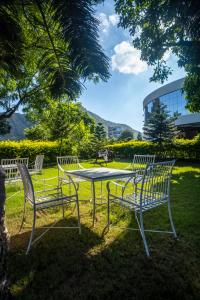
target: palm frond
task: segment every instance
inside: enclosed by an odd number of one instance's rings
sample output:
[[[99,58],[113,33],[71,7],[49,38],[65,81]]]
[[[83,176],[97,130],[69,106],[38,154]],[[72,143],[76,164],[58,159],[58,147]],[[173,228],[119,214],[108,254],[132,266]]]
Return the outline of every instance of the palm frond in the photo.
[[[59,21],[62,27],[62,34],[65,40],[68,44],[68,53],[74,70],[76,70],[85,78],[93,76],[97,76],[101,79],[105,81],[109,78],[109,61],[98,42],[98,28],[99,22],[94,16],[94,12],[93,5],[97,3],[103,1],[83,0],[50,0],[51,6],[55,8],[55,13],[54,18]]]
[[[17,13],[17,5],[14,0],[2,1],[0,7],[0,29],[1,27],[0,34],[0,69],[7,71],[14,75],[20,74],[20,65],[23,61],[23,46],[24,40],[22,31],[19,22],[19,17]]]

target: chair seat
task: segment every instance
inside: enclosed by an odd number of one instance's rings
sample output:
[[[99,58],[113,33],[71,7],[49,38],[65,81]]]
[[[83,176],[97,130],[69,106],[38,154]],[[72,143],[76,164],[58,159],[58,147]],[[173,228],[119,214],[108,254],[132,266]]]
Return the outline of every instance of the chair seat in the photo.
[[[32,174],[37,173],[41,173],[41,170],[39,170],[32,168],[34,169],[28,169],[29,173]]]
[[[42,192],[43,191],[39,192],[43,195],[35,197],[35,203],[36,209],[43,209],[61,205],[74,201],[76,201],[73,199],[76,195],[69,195],[71,196],[63,195],[60,190],[55,189],[53,192],[53,190],[48,193]]]
[[[139,194],[134,193],[134,194],[126,195],[122,198],[120,197],[115,197],[113,200],[113,201],[118,203],[119,205],[124,206],[130,209],[132,209],[136,211],[139,211],[140,209],[140,194],[138,193]],[[155,195],[151,197],[147,196],[145,196],[142,204],[142,211],[146,211],[156,207],[166,202],[167,202],[168,198],[167,195],[163,194],[155,193]]]

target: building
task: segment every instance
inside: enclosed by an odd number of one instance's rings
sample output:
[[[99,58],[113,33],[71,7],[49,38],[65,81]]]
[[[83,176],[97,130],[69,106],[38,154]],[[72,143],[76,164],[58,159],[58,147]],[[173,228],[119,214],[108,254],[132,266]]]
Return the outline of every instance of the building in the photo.
[[[166,105],[167,109],[171,116],[175,114],[179,115],[175,122],[183,137],[190,138],[194,137],[196,134],[200,133],[200,113],[190,113],[185,107],[187,102],[182,91],[184,80],[184,78],[180,79],[165,85],[149,94],[143,101],[143,106],[145,118],[145,124],[147,123],[150,115],[154,110],[157,104],[160,103]]]
[[[118,126],[108,126],[108,137],[112,139],[118,139],[121,134],[124,130],[124,127]]]

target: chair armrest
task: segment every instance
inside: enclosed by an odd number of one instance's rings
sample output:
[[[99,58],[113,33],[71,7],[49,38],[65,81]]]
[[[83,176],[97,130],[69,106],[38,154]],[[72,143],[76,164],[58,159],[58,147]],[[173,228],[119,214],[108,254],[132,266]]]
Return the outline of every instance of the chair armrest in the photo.
[[[130,169],[131,168],[132,170],[132,163],[131,163],[123,169],[127,170],[125,169]]]
[[[116,186],[123,187],[121,188],[125,188],[125,185],[121,184],[120,184],[117,182],[111,181],[109,182]]]
[[[118,183],[113,181],[108,181],[106,186],[107,188],[108,194],[110,194],[110,185],[112,184],[117,187],[118,186],[122,188],[122,198],[123,196],[125,191],[130,181],[132,180],[133,176],[129,177],[128,176],[127,180],[124,185]]]
[[[76,192],[77,194],[79,189],[79,184],[74,182],[72,176],[70,174],[66,174],[65,172],[65,176],[68,177],[69,183],[73,183],[72,184]]]
[[[81,169],[85,169],[84,168],[79,162],[78,165]]]
[[[45,189],[46,191],[46,187],[50,187],[55,186],[55,183],[48,182],[59,178],[56,176],[56,177],[46,178],[42,177],[44,178],[37,179],[33,177],[32,178],[32,179],[34,183],[43,184],[44,191]]]
[[[62,188],[58,187],[56,187],[54,188],[48,189],[35,191],[35,194],[44,193],[51,191],[59,190]]]
[[[45,178],[37,179],[33,177],[32,180],[40,182],[38,181],[49,181],[54,179],[58,179],[58,178],[56,175],[55,177],[47,178]]]

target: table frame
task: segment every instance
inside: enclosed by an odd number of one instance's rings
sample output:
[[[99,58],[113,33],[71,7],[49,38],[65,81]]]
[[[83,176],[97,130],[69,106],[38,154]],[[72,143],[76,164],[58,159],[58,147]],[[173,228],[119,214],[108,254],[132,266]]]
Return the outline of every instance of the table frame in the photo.
[[[95,223],[96,211],[96,199],[95,182],[96,182],[100,181],[102,184],[102,181],[110,180],[114,179],[118,179],[127,177],[127,179],[135,176],[135,171],[123,170],[111,168],[89,168],[91,169],[72,170],[65,171],[67,175],[67,173],[72,176],[83,178],[87,181],[89,181],[91,182],[92,192],[93,212],[93,227]],[[112,171],[117,171],[121,174],[111,173],[103,176],[95,177],[95,178],[89,175],[83,174],[84,171],[89,172],[87,171],[103,170],[101,169]]]

